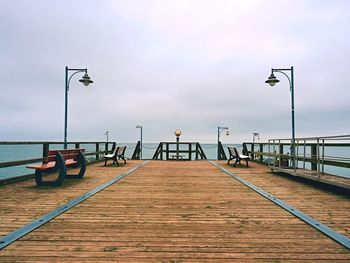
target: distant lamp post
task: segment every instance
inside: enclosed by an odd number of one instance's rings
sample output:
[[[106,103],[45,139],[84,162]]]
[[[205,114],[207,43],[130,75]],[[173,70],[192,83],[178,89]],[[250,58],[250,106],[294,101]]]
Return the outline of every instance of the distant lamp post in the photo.
[[[255,139],[256,137],[259,141],[260,140],[260,136],[259,138],[260,134],[255,132],[254,134],[253,132],[253,144],[255,143]]]
[[[90,78],[87,73],[87,69],[71,69],[66,66],[65,69],[65,113],[64,132],[64,149],[67,149],[67,126],[68,106],[68,94],[70,81],[74,75],[81,72],[85,72],[84,76],[78,81],[82,82],[85,86],[87,86],[93,82]],[[70,71],[74,71],[69,77],[68,75]]]
[[[292,123],[292,134],[291,151],[292,165],[295,166],[295,126],[294,105],[294,72],[293,65],[291,68],[283,69],[276,69],[272,68],[271,70],[271,74],[265,82],[272,86],[273,86],[280,81],[275,77],[273,73],[276,72],[280,73],[284,75],[288,78],[290,86],[291,98],[291,103]],[[284,72],[285,71],[290,72],[290,77]]]
[[[142,159],[142,146],[143,132],[143,127],[140,125],[138,125],[135,127],[140,129],[140,159]]]
[[[108,138],[109,134],[109,131],[107,130],[104,135],[106,135],[106,140],[108,145],[109,140],[109,136]]]
[[[182,133],[181,130],[177,129],[175,130],[176,142],[176,157],[178,158],[176,158],[178,161],[179,157],[179,138]]]
[[[175,133],[177,144],[179,142],[179,138],[182,133],[181,130],[177,129],[176,128]]]
[[[220,155],[219,144],[220,140],[220,136],[222,131],[226,130],[226,134],[228,137],[230,133],[229,128],[230,127],[222,127],[218,126],[217,131],[217,158],[219,161]]]

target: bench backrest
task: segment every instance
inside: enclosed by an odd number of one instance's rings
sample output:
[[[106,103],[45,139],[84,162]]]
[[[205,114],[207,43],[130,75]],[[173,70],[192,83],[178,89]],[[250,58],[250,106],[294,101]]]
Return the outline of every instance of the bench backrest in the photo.
[[[233,146],[236,156],[239,157],[240,156],[238,150],[234,147]]]
[[[238,157],[237,156],[236,150],[237,151],[235,147],[227,147],[229,151],[230,156],[234,157]]]
[[[117,156],[120,157],[118,156],[123,156],[125,152],[126,146],[120,146],[122,147],[118,147],[117,152]]]
[[[50,162],[55,161],[55,157],[58,152],[63,156],[64,160],[72,159],[76,160],[80,152],[84,153],[85,149],[64,149],[60,150],[49,150],[48,152],[48,156],[47,161]]]

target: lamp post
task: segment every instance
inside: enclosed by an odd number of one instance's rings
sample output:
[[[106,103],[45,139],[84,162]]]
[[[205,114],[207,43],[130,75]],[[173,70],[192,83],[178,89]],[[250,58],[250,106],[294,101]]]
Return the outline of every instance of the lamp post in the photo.
[[[294,70],[292,65],[291,68],[283,69],[276,69],[272,68],[271,70],[271,74],[265,82],[272,86],[273,86],[280,81],[275,77],[273,73],[276,72],[280,73],[284,75],[288,78],[290,86],[291,98],[292,128],[292,136],[291,149],[292,165],[295,166],[295,125],[294,104]],[[290,72],[290,78],[285,72],[283,71]]]
[[[135,127],[140,129],[140,159],[142,159],[142,145],[143,131],[143,127],[140,125],[138,125]]]
[[[84,76],[78,81],[82,82],[85,86],[87,86],[93,82],[90,78],[87,73],[87,69],[71,69],[66,66],[65,69],[65,113],[64,132],[64,149],[67,149],[67,126],[68,106],[68,94],[70,81],[72,77],[76,74],[80,72],[85,72]],[[69,76],[68,78],[69,71],[75,71]]]
[[[108,135],[109,137],[109,131],[107,130],[104,135],[106,135],[107,144],[108,146],[109,139]]]
[[[179,157],[179,138],[182,132],[180,131],[182,130],[177,129],[175,130],[176,142],[176,157],[178,158],[176,158],[178,161]]]
[[[217,131],[217,158],[219,161],[220,152],[219,154],[219,149],[220,135],[222,131],[226,130],[226,134],[228,137],[229,133],[229,127],[222,127],[218,126]]]
[[[254,133],[253,134],[253,144],[255,144],[255,139],[257,136],[258,141],[260,139],[259,135],[260,134],[256,132]]]

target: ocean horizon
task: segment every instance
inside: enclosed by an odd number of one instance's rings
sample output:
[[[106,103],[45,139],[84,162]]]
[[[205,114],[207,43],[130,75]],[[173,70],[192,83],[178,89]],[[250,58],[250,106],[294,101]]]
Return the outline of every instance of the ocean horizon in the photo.
[[[26,145],[0,145],[0,162],[5,162],[10,161],[30,159],[38,158],[42,158],[42,144],[32,144]],[[33,170],[26,169],[26,165],[20,165],[20,166],[0,168],[0,180],[24,175],[33,173]],[[143,143],[142,158],[146,160],[152,158],[159,144],[160,143]],[[201,144],[201,146],[206,155],[207,159],[212,160],[217,160],[217,144]],[[131,159],[137,143],[117,143],[117,146],[126,146],[125,156],[129,159]],[[81,143],[80,147],[85,149],[86,152],[96,152],[95,145],[89,144],[85,145]],[[240,144],[223,144],[227,157],[228,155],[227,146],[234,146],[240,148],[243,146]],[[50,149],[63,149],[63,144],[58,144],[56,145],[50,145]],[[86,157],[88,161],[95,161],[94,155]],[[101,144],[101,151],[104,151],[104,146],[105,145]]]
[[[22,145],[0,145],[0,162],[14,161],[38,158],[42,158],[42,144],[24,144]],[[19,166],[0,168],[0,180],[31,174],[34,172],[26,168],[26,165],[19,165]],[[217,143],[203,143],[201,146],[208,160],[217,160]],[[142,155],[142,159],[147,160],[152,158],[159,144],[160,143],[143,143]],[[350,178],[350,169],[348,168],[337,167],[325,165],[325,172],[336,175]],[[125,156],[129,159],[131,159],[137,143],[117,143],[117,146],[127,146]],[[332,154],[336,154],[336,156],[350,156],[350,149],[339,148],[337,149],[332,149]],[[94,144],[81,144],[80,147],[85,149],[87,153],[96,151]],[[240,152],[242,152],[242,144],[223,144],[224,149],[227,157],[229,157],[227,147],[232,146],[237,147]],[[58,144],[56,145],[50,145],[50,149],[63,149],[63,144]],[[92,155],[87,157],[87,161],[94,161],[96,156]],[[306,168],[310,169],[310,164],[306,162]],[[101,151],[104,151],[104,144],[101,144]],[[267,151],[267,147],[265,146],[263,151]],[[298,167],[302,167],[301,163]],[[264,160],[268,160],[266,157]]]

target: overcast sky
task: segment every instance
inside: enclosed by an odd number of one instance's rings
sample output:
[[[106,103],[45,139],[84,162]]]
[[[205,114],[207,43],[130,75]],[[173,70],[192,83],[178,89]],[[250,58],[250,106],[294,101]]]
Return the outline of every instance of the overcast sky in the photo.
[[[264,83],[273,68],[289,68],[294,65],[295,83],[296,137],[350,134],[350,90],[349,82],[350,62],[350,1],[342,0],[180,0],[99,0],[94,1],[0,0],[0,85],[1,89],[0,106],[0,140],[63,140],[64,130],[64,66],[72,68],[86,68],[94,83],[86,88],[79,81],[83,74],[74,75],[70,83],[68,121],[68,140],[105,140],[104,132],[109,131],[111,140],[122,142],[137,142],[140,131],[134,127],[139,124],[143,126],[144,142],[156,142],[174,139],[174,129],[182,129],[181,141],[217,142],[217,126],[229,126],[231,133],[227,138],[222,132],[222,142],[227,143],[239,143],[252,140],[252,132],[259,132],[263,141],[269,138],[291,137],[291,98],[288,79],[281,74],[275,73],[281,81],[273,88]]]

